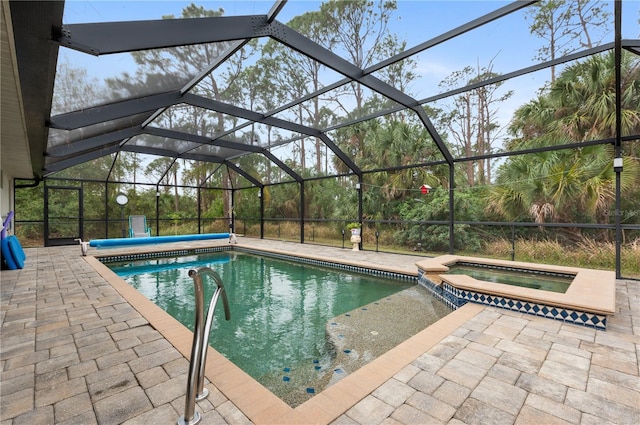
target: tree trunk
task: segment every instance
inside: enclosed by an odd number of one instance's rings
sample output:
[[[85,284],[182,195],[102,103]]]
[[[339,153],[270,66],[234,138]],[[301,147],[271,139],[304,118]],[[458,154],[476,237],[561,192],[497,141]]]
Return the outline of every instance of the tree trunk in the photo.
[[[179,197],[178,186],[178,182],[177,177],[178,179],[177,170],[177,165],[176,167],[174,163],[173,179],[174,181],[174,210],[175,212],[179,212]]]
[[[485,130],[488,125],[485,115],[486,91],[482,88],[480,88],[476,91],[478,100],[477,103],[477,142],[476,151],[478,155],[483,155],[485,152]],[[484,160],[482,159],[478,161],[478,178],[477,180],[479,184],[484,184],[485,175]]]
[[[463,142],[464,146],[465,156],[470,157],[473,155],[472,136],[472,125],[471,102],[470,94],[466,93],[464,98],[465,108],[465,114],[464,118],[465,122],[465,133]],[[475,183],[474,174],[474,166],[472,161],[465,161],[468,185],[473,187]]]
[[[300,139],[300,166],[303,171],[306,167],[306,157],[305,159],[306,154],[305,151],[304,138]],[[303,125],[303,111],[301,106],[298,107],[299,115],[299,123]]]

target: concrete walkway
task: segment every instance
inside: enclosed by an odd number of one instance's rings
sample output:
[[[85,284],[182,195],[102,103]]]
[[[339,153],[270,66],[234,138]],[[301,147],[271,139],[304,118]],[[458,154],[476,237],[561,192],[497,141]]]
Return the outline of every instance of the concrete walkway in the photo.
[[[412,424],[640,424],[640,281],[617,281],[617,314],[609,319],[608,330],[604,332],[498,309],[473,306],[473,314],[450,332],[443,333],[430,348],[416,355],[380,385],[357,395],[345,393],[335,405],[328,408],[311,417],[292,414],[265,421],[271,423]],[[188,360],[81,256],[79,246],[25,249],[27,259],[24,270],[1,271],[0,424],[174,424],[183,411]],[[202,424],[250,424],[251,412],[244,412],[225,394],[211,384],[209,398],[197,405],[203,413]],[[332,259],[345,257],[345,250],[311,245],[243,239],[240,244]],[[349,253],[349,258],[389,268],[412,268],[416,257],[367,252]]]

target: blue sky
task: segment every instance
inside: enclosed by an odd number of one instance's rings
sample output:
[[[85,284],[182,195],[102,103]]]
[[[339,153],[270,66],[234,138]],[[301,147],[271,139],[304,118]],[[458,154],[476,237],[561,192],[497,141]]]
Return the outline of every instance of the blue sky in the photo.
[[[397,34],[399,38],[407,41],[407,46],[411,47],[504,5],[506,1],[410,1],[400,0],[389,29]],[[85,1],[74,0],[66,2],[64,24],[74,23],[158,19],[165,15],[180,16],[182,9],[190,2],[164,1]],[[462,50],[469,47],[468,40],[478,36],[474,34],[460,38],[455,44],[460,47],[453,49],[434,48],[435,59],[432,54],[425,55],[424,62],[418,63],[418,70],[422,75],[427,88],[416,90],[416,97],[425,97],[433,94],[433,87],[449,73],[466,65],[471,58],[471,63],[485,62],[497,55],[507,60],[503,45],[506,40],[484,46],[477,44],[472,49],[472,56],[467,55],[453,54],[455,50]],[[81,64],[89,69],[91,75],[97,75],[101,79],[131,68],[132,62],[129,54],[114,55],[95,58],[61,48],[61,57],[68,56],[73,64]],[[223,8],[226,15],[265,14],[273,6],[273,1],[205,1],[195,3],[209,9]],[[289,1],[278,16],[278,20],[286,23],[293,17],[319,8],[320,2],[314,1]],[[525,65],[529,63],[531,54],[527,56]],[[508,60],[511,66],[514,60],[511,56]],[[501,48],[496,48],[495,44],[501,44]],[[524,37],[530,42],[530,37]]]
[[[414,56],[418,78],[412,85],[409,94],[419,100],[444,91],[438,84],[453,72],[466,67],[485,67],[492,63],[494,72],[504,74],[532,65],[541,41],[529,33],[529,25],[522,10]],[[408,49],[510,3],[506,1],[471,0],[467,1],[415,0],[398,0],[398,7],[388,29],[397,34],[398,38],[407,41]],[[192,2],[138,0],[130,1],[100,1],[66,0],[64,24],[159,19],[166,15],[180,16],[183,8]],[[125,71],[135,74],[135,67],[129,53],[94,57],[61,47],[60,61],[68,60],[74,67],[80,66],[87,69],[89,75],[98,79],[119,76]],[[550,70],[545,70],[507,81],[500,89],[504,92],[510,89],[514,93],[511,98],[500,104],[498,118],[502,125],[506,125],[516,109],[535,97],[538,91],[550,79]],[[272,7],[274,1],[193,1],[209,9],[223,8],[226,16],[264,14]],[[623,38],[639,38],[640,0],[623,0]],[[294,17],[319,8],[320,2],[310,1],[290,0],[276,18],[284,24]],[[452,105],[446,101],[441,101],[432,106],[445,108]],[[613,36],[611,32],[603,42],[613,41]],[[322,82],[327,84],[341,78],[334,73],[334,80]],[[608,1],[611,12],[613,12],[613,1]],[[91,99],[98,103],[110,100]]]
[[[163,15],[179,15],[183,7],[191,2],[183,1],[132,0],[134,1],[104,0],[91,1],[83,0],[67,0],[65,8],[65,23],[92,22],[120,20],[155,19]],[[490,0],[452,0],[448,1],[436,0],[399,0],[400,9],[420,11],[425,9],[429,4],[438,5],[438,9],[449,15],[451,10],[457,10],[457,14],[466,15],[484,11],[489,11],[508,3],[508,1]],[[241,0],[239,1],[197,1],[193,2],[211,9],[223,8],[226,15],[243,15],[264,14],[270,9],[274,2],[269,0]],[[278,18],[284,22],[305,11],[317,9],[321,2],[317,1],[295,0],[289,0]],[[414,16],[419,20],[425,16]]]
[[[443,91],[439,83],[450,74],[466,66],[485,67],[492,63],[494,72],[507,73],[533,64],[536,53],[541,44],[541,40],[530,35],[524,11],[520,11],[415,56],[416,72],[421,76],[411,87],[411,94],[419,100]],[[400,39],[406,40],[409,48],[510,3],[506,1],[473,0],[469,1],[398,0],[398,8],[389,26],[389,30],[396,33]],[[176,1],[91,1],[67,0],[65,8],[64,24],[96,22],[159,19],[164,15],[180,16],[183,8],[192,2]],[[102,78],[118,75],[125,70],[134,73],[130,54],[108,55],[96,58],[62,48],[61,57],[68,57],[72,64],[86,67],[90,74]],[[502,108],[501,113],[508,117],[519,106],[535,96],[536,92],[550,77],[549,70],[524,76],[505,84],[505,89],[514,90],[515,94]],[[209,9],[223,8],[226,16],[264,14],[273,6],[273,1],[244,1],[203,1],[195,3]],[[623,5],[623,38],[638,38],[640,0],[624,0]],[[290,0],[276,18],[285,24],[293,17],[319,8],[320,2],[310,1]],[[612,41],[614,35],[610,33],[605,41]],[[613,13],[613,1],[609,1],[609,9]]]
[[[517,12],[511,16],[500,20],[447,43],[446,47],[437,47],[419,56],[419,69],[432,85],[452,72],[466,65],[487,65],[492,59],[497,72],[505,73],[531,64],[541,41],[529,34],[528,25],[523,18],[524,12]],[[505,5],[510,2],[481,0],[469,1],[420,1],[398,0],[398,8],[389,28],[411,47]],[[77,23],[134,20],[159,19],[164,15],[180,16],[183,7],[191,3],[182,1],[93,1],[67,0],[65,8],[64,23]],[[241,15],[264,14],[272,7],[273,1],[242,0],[238,1],[204,1],[195,3],[209,9],[223,8],[226,15]],[[638,38],[638,15],[640,0],[624,0],[623,7],[625,17],[624,38]],[[317,10],[321,2],[290,0],[278,16],[278,20],[285,23],[295,16],[310,10]],[[418,98],[432,94],[431,89],[415,94]],[[98,73],[118,65],[102,66],[96,66]],[[609,4],[612,12],[612,0]]]

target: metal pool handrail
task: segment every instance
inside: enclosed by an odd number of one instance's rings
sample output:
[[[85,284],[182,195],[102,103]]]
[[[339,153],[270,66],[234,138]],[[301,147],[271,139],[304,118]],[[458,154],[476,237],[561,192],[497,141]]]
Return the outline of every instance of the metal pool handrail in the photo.
[[[208,396],[208,390],[204,388],[204,375],[209,335],[217,302],[220,295],[222,296],[226,320],[230,320],[230,313],[228,300],[222,280],[216,272],[206,266],[195,270],[190,270],[189,275],[194,281],[195,307],[195,318],[194,335],[191,353],[191,358],[187,380],[187,390],[185,402],[185,414],[178,419],[178,425],[195,425],[202,419],[200,413],[195,410],[195,402],[204,399]],[[203,278],[206,274],[216,282],[217,287],[211,299],[205,321],[204,316],[204,297]]]

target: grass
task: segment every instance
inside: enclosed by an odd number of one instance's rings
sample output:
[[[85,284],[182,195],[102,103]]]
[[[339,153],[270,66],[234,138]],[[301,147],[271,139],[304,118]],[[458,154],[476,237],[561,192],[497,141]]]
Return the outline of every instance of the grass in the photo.
[[[574,246],[563,245],[556,241],[534,241],[522,239],[515,240],[515,260],[520,261],[587,268],[611,270],[615,270],[615,244],[611,242],[598,242],[586,238]],[[622,275],[626,277],[640,278],[640,241],[635,241],[634,243],[623,245],[621,255]],[[485,243],[485,250],[481,255],[485,256],[490,252],[492,257],[501,258],[510,258],[512,246],[509,239],[500,239]]]

